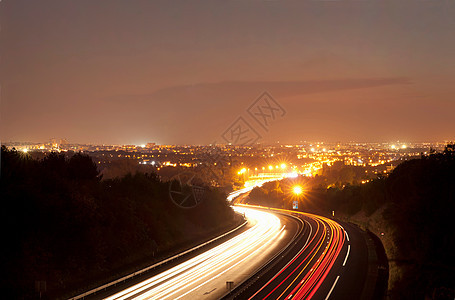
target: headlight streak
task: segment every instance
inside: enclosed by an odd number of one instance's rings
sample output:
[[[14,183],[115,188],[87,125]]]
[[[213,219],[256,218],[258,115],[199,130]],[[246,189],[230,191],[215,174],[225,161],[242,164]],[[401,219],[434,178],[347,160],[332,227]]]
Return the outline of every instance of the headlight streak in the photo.
[[[200,278],[206,278],[204,282],[187,292],[174,299],[178,299],[184,296],[210,281],[220,276],[254,254],[258,251],[256,249],[253,253],[245,257],[229,267],[228,266],[232,262],[227,259],[234,257],[227,255],[223,255],[219,257],[214,261],[199,267],[197,270],[181,278],[176,278],[169,281],[164,287],[167,289],[161,293],[149,298],[147,294],[145,298],[141,297],[136,299],[163,299],[168,298],[178,292],[187,287],[187,283]],[[267,238],[262,238],[255,243],[250,245],[247,249],[244,249],[239,252],[237,252],[234,258],[239,258],[250,250],[256,248],[263,242],[267,240]],[[259,248],[261,249],[272,240],[269,240]],[[278,235],[281,231],[272,237],[272,239]],[[184,282],[183,286],[180,282]],[[215,276],[212,274],[218,274]],[[171,293],[168,291],[174,291]],[[180,287],[180,289],[176,288]]]
[[[170,269],[152,277],[144,281],[105,299],[116,299],[120,300],[129,299],[163,299],[171,297],[174,299],[178,299],[190,293],[210,281],[220,276],[246,260],[256,255],[281,235],[284,229],[281,225],[279,218],[269,213],[246,208],[236,207],[234,209],[240,212],[245,212],[247,217],[256,220],[256,224],[251,228],[226,242]]]
[[[276,237],[282,233],[285,227],[284,225],[281,230],[266,243],[261,246],[254,251],[253,253],[249,254],[249,255],[222,272],[208,280],[207,282],[212,280],[220,276],[231,269],[239,264],[245,260],[249,258],[254,255],[258,255],[256,254],[271,243]],[[177,298],[176,299],[176,300],[181,298],[191,292],[200,287],[206,283],[203,283]]]

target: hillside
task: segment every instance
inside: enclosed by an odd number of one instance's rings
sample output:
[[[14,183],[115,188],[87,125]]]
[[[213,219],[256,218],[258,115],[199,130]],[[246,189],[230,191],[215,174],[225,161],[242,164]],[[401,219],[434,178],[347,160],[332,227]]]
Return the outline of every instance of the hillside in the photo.
[[[95,283],[103,282],[110,278],[115,278],[172,251],[198,240],[202,240],[228,227],[232,227],[235,222],[234,213],[225,200],[225,194],[215,189],[206,188],[203,203],[192,209],[181,209],[169,200],[169,185],[154,174],[137,173],[120,178],[102,180],[92,160],[87,155],[77,154],[70,157],[57,153],[51,153],[41,160],[34,160],[24,153],[2,147],[1,154],[1,198],[3,203],[2,214],[2,236],[5,241],[2,270],[8,274],[7,279],[2,282],[2,291],[13,298],[36,298],[35,281],[46,281],[46,297],[57,298]]]
[[[336,218],[355,223],[372,232],[381,239],[387,254],[390,269],[389,284],[389,295],[391,299],[453,299],[455,295],[454,287],[455,283],[455,232],[453,224],[453,215],[455,211],[455,156],[454,145],[447,145],[444,152],[425,155],[418,159],[403,162],[386,178],[382,177],[364,184],[343,184],[343,187],[329,187],[334,179],[321,176],[311,178],[303,177],[268,183],[261,187],[253,190],[250,195],[249,203],[270,206],[291,208],[294,200],[299,201],[299,209],[331,216],[333,212]],[[305,191],[302,197],[297,198],[288,191],[296,184],[303,186]]]

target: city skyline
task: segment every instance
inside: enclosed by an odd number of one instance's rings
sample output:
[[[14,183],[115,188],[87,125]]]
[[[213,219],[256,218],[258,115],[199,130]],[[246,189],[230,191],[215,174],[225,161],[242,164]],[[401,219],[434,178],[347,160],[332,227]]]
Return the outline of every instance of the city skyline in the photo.
[[[212,147],[232,147],[249,148],[275,146],[290,146],[301,147],[304,145],[344,145],[388,145],[391,147],[399,149],[401,146],[420,145],[438,145],[440,148],[452,142],[452,140],[432,140],[410,141],[406,140],[386,141],[374,141],[370,142],[364,141],[357,141],[353,140],[349,141],[335,140],[336,141],[318,140],[303,140],[292,142],[285,142],[275,141],[267,142],[261,141],[251,144],[235,144],[224,142],[216,142],[204,144],[171,144],[162,144],[151,141],[148,141],[140,143],[90,143],[78,142],[63,138],[48,138],[50,139],[39,141],[2,141],[2,145],[9,147],[21,146],[18,150],[29,147],[39,150],[39,146],[49,146],[42,149],[56,149],[63,146],[64,150],[68,146],[77,145],[113,147],[135,147],[139,148],[162,147]]]

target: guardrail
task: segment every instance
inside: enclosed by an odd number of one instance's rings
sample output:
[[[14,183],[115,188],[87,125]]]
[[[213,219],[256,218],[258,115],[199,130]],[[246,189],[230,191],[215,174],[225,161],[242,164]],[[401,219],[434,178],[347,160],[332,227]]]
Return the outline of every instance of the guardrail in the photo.
[[[127,280],[151,270],[166,263],[176,259],[182,256],[199,249],[224,237],[238,230],[244,226],[249,222],[245,220],[245,222],[233,229],[219,236],[197,246],[180,253],[164,260],[154,264],[141,270],[137,271],[123,277],[111,282],[83,293],[79,295],[68,299],[69,300],[75,300],[82,299],[88,296],[96,293],[100,291],[108,288],[119,283]]]

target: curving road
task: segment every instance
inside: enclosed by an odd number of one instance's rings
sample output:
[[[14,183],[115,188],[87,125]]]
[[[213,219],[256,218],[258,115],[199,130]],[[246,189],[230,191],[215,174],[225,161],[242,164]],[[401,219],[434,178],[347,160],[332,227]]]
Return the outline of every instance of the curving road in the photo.
[[[296,216],[306,223],[305,229],[292,247],[288,249],[286,254],[268,270],[257,275],[250,283],[239,288],[224,298],[229,299],[361,299],[364,286],[364,280],[367,271],[366,254],[366,249],[360,247],[361,251],[355,250],[356,258],[352,259],[351,240],[348,233],[342,225],[328,218],[312,214],[280,209],[267,209],[267,211],[273,211]],[[361,231],[355,232],[354,228],[349,228],[359,241],[358,235]],[[340,286],[340,281],[343,281],[343,286]],[[240,205],[246,207],[252,206]]]
[[[304,221],[308,226],[309,233],[305,243],[291,260],[264,285],[249,298],[258,299],[311,299],[317,292],[329,273],[330,273],[335,262],[339,257],[345,241],[345,232],[342,226],[332,220],[322,217],[314,215],[302,213],[297,213]],[[287,213],[296,213],[291,211],[280,210]],[[327,295],[331,294],[329,289]]]
[[[218,299],[226,293],[226,281],[233,281],[235,285],[247,279],[254,274],[256,270],[283,248],[294,238],[298,228],[297,222],[290,217],[280,216],[271,213],[244,207],[235,207],[237,211],[245,214],[251,225],[249,229],[224,243],[163,272],[104,299]]]
[[[329,218],[312,214],[287,210],[237,204],[233,209],[244,214],[250,223],[248,229],[229,240],[147,279],[126,288],[103,299],[270,299],[370,299],[365,296],[364,286],[367,275],[367,251],[364,238],[361,231],[348,224],[340,224]],[[228,282],[233,282],[232,286],[233,290],[227,290]]]

